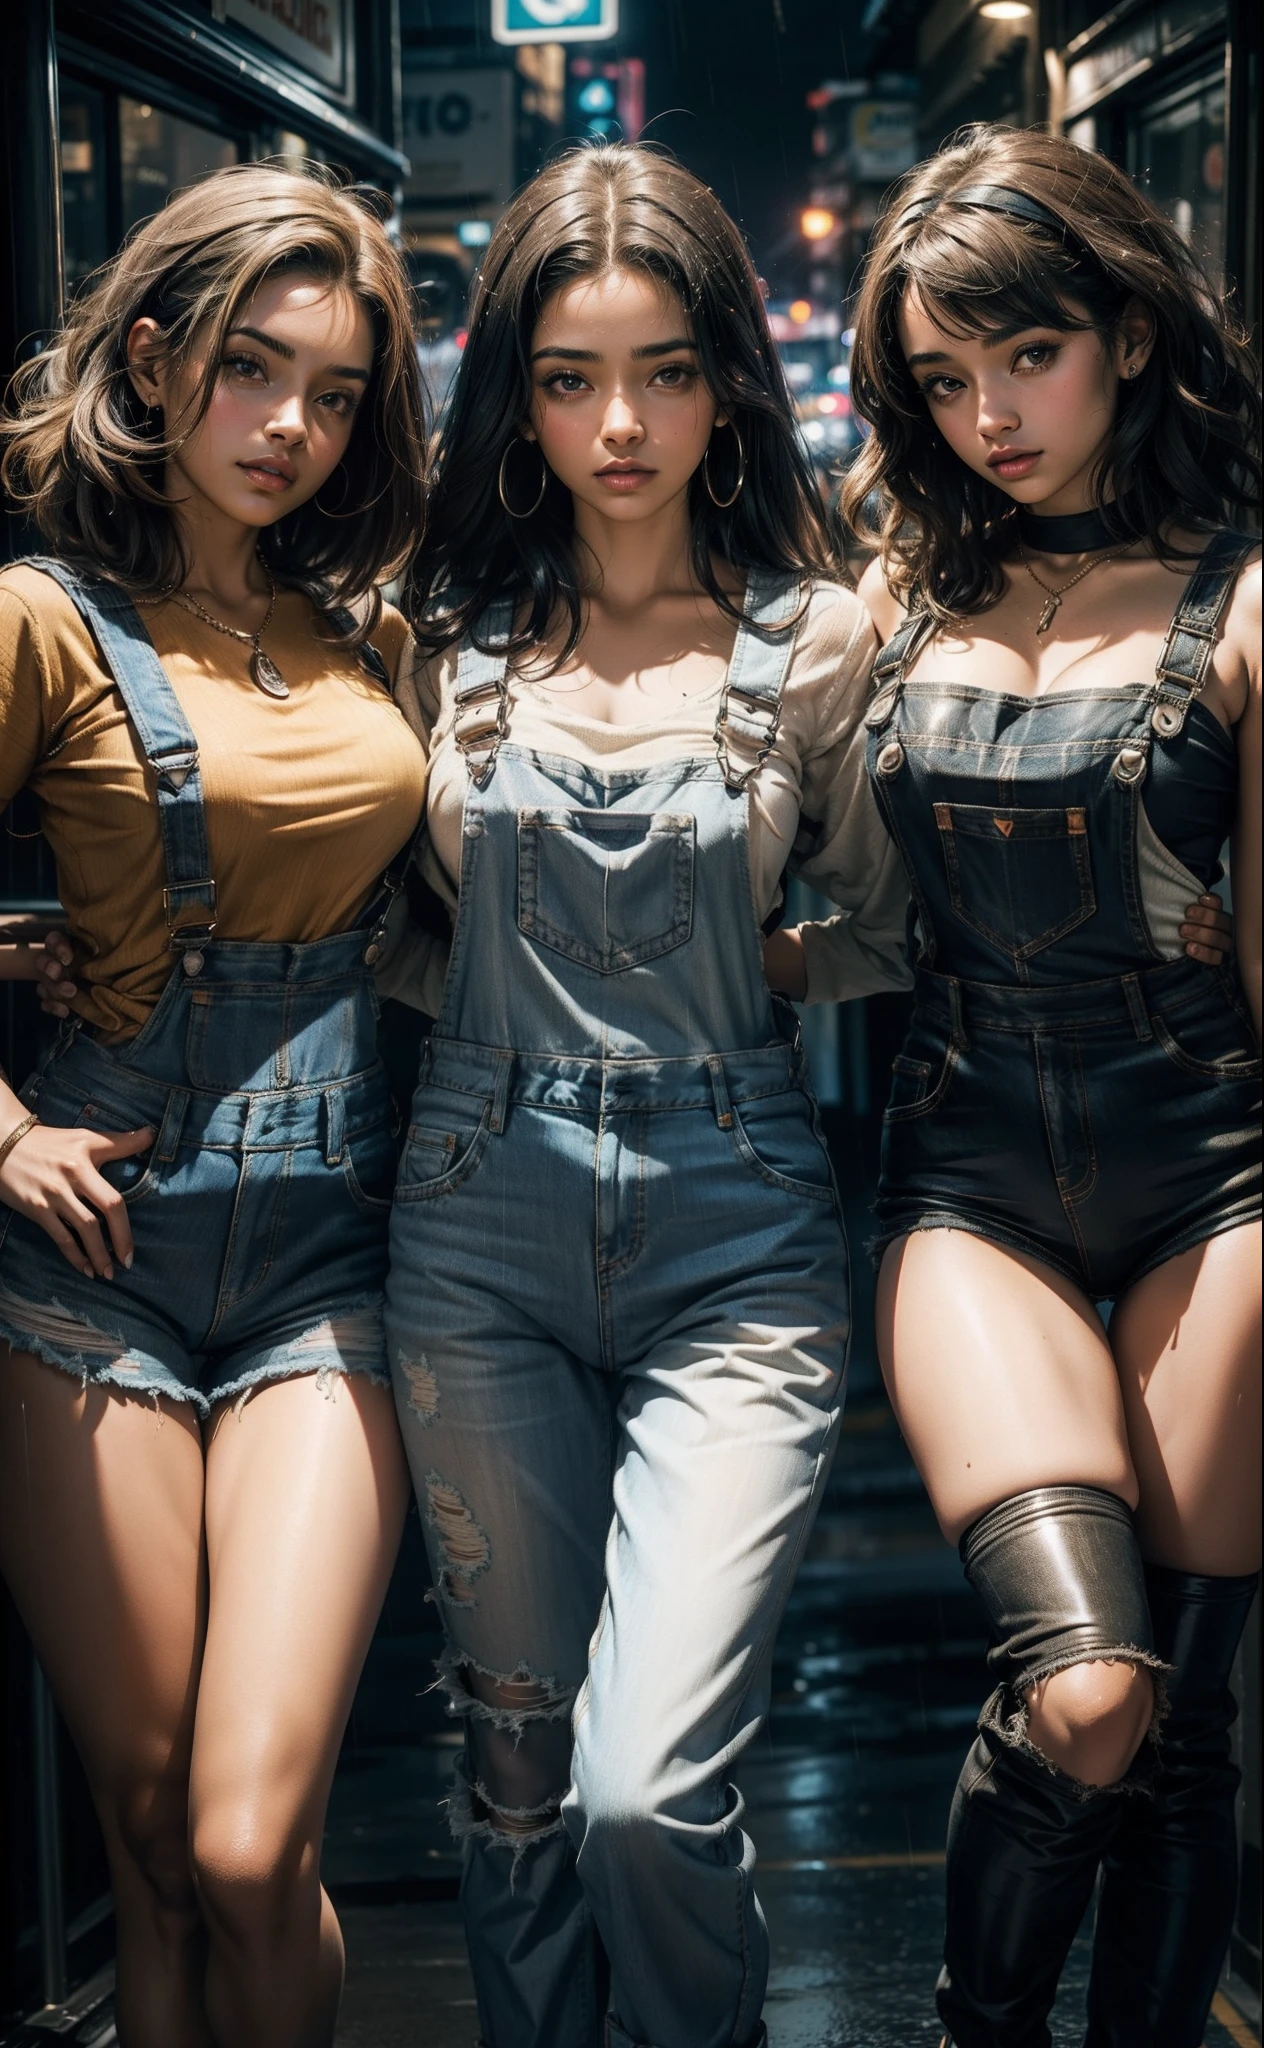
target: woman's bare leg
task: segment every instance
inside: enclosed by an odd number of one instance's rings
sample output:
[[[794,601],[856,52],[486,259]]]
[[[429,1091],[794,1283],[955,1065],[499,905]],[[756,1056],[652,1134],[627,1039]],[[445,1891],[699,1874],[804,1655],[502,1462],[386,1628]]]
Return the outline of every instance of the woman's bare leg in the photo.
[[[1114,1358],[1094,1305],[1069,1281],[1030,1257],[968,1233],[944,1229],[914,1233],[888,1249],[878,1281],[877,1324],[884,1379],[899,1423],[948,1540],[955,1540],[986,1508],[1035,1488],[1066,1483],[1099,1488],[1136,1507],[1138,1492]],[[1042,1752],[1083,1783],[1106,1785],[1122,1776],[1152,1717],[1152,1685],[1144,1670],[1124,1662],[1085,1662],[1058,1673],[1028,1692],[1029,1737]]]
[[[117,2022],[122,2048],[210,2048],[202,1994],[205,1949],[187,1852],[188,1775],[205,1613],[205,1578],[202,1539],[203,1463],[201,1432],[190,1408],[81,1385],[72,1375],[0,1344],[0,1564],[84,1763],[105,1837],[117,1912]]]
[[[1218,1236],[1169,1261],[1140,1281],[1118,1305],[1110,1327],[1140,1495],[1138,1521],[1143,1550],[1152,1562],[1205,1575],[1236,1575],[1259,1569],[1261,1512],[1261,1226],[1255,1223]]]
[[[1111,1324],[1140,1490],[1139,1522],[1157,1650],[1172,1667],[1152,1797],[1130,1802],[1106,1858],[1098,1908],[1087,2039],[1097,2048],[1140,2038],[1186,2048],[1200,2044],[1233,1923],[1237,1891],[1236,1772],[1231,1757],[1231,1666],[1255,1587],[1260,1537],[1260,1229],[1257,1223],[1213,1238],[1145,1277],[1120,1303]]]
[[[194,1872],[210,1938],[206,2007],[220,2048],[327,2048],[332,2041],[344,1967],[340,1931],[319,1877],[320,1847],[329,1792],[343,1730],[398,1546],[409,1489],[391,1392],[362,1378],[307,1376],[267,1385],[240,1407],[217,1412],[208,1443],[206,1513],[210,1605],[192,1761],[191,1814]]]

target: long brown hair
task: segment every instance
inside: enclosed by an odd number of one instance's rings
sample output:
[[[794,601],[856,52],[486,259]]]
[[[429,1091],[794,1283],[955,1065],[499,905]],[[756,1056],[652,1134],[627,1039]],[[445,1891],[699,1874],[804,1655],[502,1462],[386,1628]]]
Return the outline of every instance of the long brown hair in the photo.
[[[16,372],[9,415],[0,430],[7,443],[0,476],[56,554],[105,574],[139,597],[154,597],[186,574],[177,526],[161,489],[162,464],[195,429],[210,405],[227,335],[262,282],[287,271],[310,275],[351,292],[369,313],[374,333],[374,367],[326,511],[312,499],[261,532],[260,549],[278,579],[307,589],[331,607],[370,598],[370,624],[377,607],[374,585],[400,568],[423,527],[425,429],[410,286],[371,197],[340,188],[331,176],[251,163],[221,170],[180,193],[136,231],[71,305],[54,345]],[[128,375],[126,345],[133,323],[146,315],[158,322],[163,356],[178,361],[196,340],[206,346],[205,371],[185,420],[155,428]]]
[[[531,401],[530,342],[541,308],[550,295],[578,280],[624,269],[643,272],[679,297],[688,315],[706,386],[736,428],[744,455],[743,485],[728,510],[714,505],[699,472],[689,484],[692,565],[700,587],[732,618],[740,612],[716,572],[717,559],[740,570],[759,568],[807,577],[840,575],[832,533],[802,448],[754,269],[739,232],[711,191],[667,154],[638,145],[581,146],[555,159],[519,193],[492,236],[474,293],[468,338],[438,445],[428,531],[409,580],[409,606],[419,640],[436,651],[469,633],[492,600],[508,595],[528,603],[510,648],[517,655],[539,645],[562,616],[570,624],[559,662],[572,652],[581,631],[582,608],[570,493],[546,468],[540,504],[528,518],[507,517],[498,492],[499,467],[518,438]],[[725,497],[739,479],[734,438],[725,431],[716,440],[715,483]],[[510,456],[508,490],[525,499]]]
[[[1166,560],[1180,559],[1170,537],[1174,525],[1199,531],[1257,522],[1260,498],[1260,400],[1248,341],[1173,226],[1112,162],[1065,139],[1040,132],[980,126],[969,129],[900,182],[876,230],[858,299],[851,385],[854,406],[872,427],[843,487],[843,514],[880,553],[890,585],[941,618],[987,609],[1005,587],[1000,564],[1015,542],[1014,501],[960,461],[929,418],[927,405],[906,365],[896,328],[901,302],[909,285],[946,332],[972,336],[1035,326],[1094,330],[1111,342],[1129,302],[1140,302],[1155,322],[1155,346],[1142,377],[1120,391],[1114,434],[1093,480],[1097,501],[1118,537],[1145,536]],[[1013,211],[980,204],[968,194],[984,185],[1021,198]],[[871,493],[876,495],[877,517],[865,512]]]

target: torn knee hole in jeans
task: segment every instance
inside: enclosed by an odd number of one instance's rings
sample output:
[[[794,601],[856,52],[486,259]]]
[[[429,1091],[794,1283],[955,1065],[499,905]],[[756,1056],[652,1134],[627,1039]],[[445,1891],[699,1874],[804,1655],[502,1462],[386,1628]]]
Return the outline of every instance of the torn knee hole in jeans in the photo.
[[[475,1606],[474,1581],[490,1567],[490,1545],[486,1534],[474,1517],[458,1488],[433,1471],[426,1476],[426,1519],[438,1540],[442,1559],[438,1582],[438,1593],[455,1605]]]
[[[508,1852],[511,1857],[510,1876],[511,1890],[522,1858],[530,1849],[561,1834],[564,1826],[560,1811],[562,1792],[533,1806],[513,1807],[495,1803],[488,1788],[477,1778],[472,1782],[459,1771],[449,1799],[448,1814],[451,1832],[458,1842],[478,1841]]]
[[[534,1673],[523,1663],[507,1675],[489,1670],[449,1648],[437,1666],[450,1711],[466,1718],[466,1769],[459,1777],[450,1817],[454,1833],[498,1838],[521,1852],[521,1847],[560,1829],[560,1806],[570,1782],[571,1713],[577,1688]]]
[[[141,1373],[147,1362],[130,1351],[126,1340],[83,1322],[56,1303],[33,1302],[0,1287],[0,1332],[15,1350],[25,1346],[46,1361],[80,1374],[86,1380],[90,1373],[105,1367],[120,1374]]]

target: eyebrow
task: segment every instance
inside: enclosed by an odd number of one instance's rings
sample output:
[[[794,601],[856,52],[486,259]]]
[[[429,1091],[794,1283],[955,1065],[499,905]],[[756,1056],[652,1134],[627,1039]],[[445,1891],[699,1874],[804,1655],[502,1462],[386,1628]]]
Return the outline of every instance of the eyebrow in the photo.
[[[1040,331],[1044,323],[1034,322],[1017,322],[989,332],[980,338],[985,348],[993,348],[1002,346],[1024,333]],[[930,363],[942,363],[952,359],[947,351],[940,350],[915,353],[906,357],[906,364],[910,369]]]
[[[237,333],[249,337],[286,361],[293,361],[297,355],[294,347],[251,326],[241,325],[231,330],[228,338]],[[369,373],[358,367],[350,365],[334,364],[329,366],[329,374],[357,380],[366,384],[369,380]]]
[[[638,361],[657,357],[679,350],[696,351],[696,344],[686,337],[679,337],[664,341],[645,344],[630,351],[632,359]],[[548,356],[569,361],[598,362],[602,359],[599,352],[558,346],[547,346],[534,352],[531,358],[533,363]]]

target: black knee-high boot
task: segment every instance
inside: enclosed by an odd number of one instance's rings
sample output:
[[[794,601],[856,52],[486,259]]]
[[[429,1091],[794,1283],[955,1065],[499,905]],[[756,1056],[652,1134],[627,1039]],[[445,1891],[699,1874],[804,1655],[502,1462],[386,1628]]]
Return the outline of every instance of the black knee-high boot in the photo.
[[[1106,1859],[1095,1934],[1086,2048],[1199,2048],[1229,1940],[1236,1898],[1237,1868],[1234,1804],[1239,1775],[1231,1760],[1229,1732],[1238,1710],[1229,1688],[1230,1671],[1259,1577],[1206,1577],[1147,1565],[1146,1579],[1157,1650],[1176,1669],[1168,1682],[1169,1710],[1160,1730],[1159,1766],[1152,1800],[1129,1803]]]
[[[1108,1659],[1155,1665],[1142,1567],[1128,1508],[1100,1489],[1063,1486],[1021,1494],[988,1512],[963,1536],[961,1550],[968,1577],[987,1608],[995,1642],[988,1661],[1002,1683],[980,1716],[979,1733],[957,1787],[949,1826],[944,1967],[937,1988],[937,2010],[956,2048],[1049,2048],[1048,2018],[1066,1956],[1091,1896],[1096,1875],[1133,1788],[1141,1785],[1152,1762],[1149,1742],[1121,1782],[1101,1789],[1083,1785],[1049,1763],[1026,1738],[1025,1688],[1071,1663]]]
[[[1098,1867],[1116,1830],[1125,1800],[1119,1787],[1090,1792],[999,1731],[999,1695],[994,1695],[957,1786],[948,1831],[945,1962],[937,1990],[937,2009],[957,2048],[1050,2048],[1048,2020],[1065,1960],[1089,1903]]]

